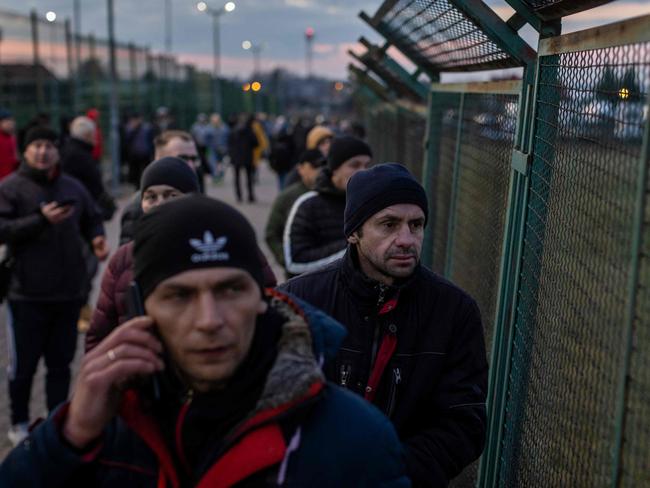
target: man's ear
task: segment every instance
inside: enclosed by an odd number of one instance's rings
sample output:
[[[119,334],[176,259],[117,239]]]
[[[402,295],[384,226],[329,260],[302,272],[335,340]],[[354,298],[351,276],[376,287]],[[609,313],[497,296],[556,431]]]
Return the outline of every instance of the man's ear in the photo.
[[[359,242],[359,237],[357,232],[355,231],[347,238],[347,242],[351,244],[358,244]]]

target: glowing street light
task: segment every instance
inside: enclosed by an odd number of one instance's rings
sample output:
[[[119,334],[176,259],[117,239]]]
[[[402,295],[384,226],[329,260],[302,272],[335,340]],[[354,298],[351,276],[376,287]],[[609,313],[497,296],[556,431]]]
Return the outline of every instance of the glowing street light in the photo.
[[[204,2],[202,1],[197,3],[197,9],[201,12],[205,12],[208,8],[207,4]]]
[[[234,2],[227,2],[224,6],[224,10],[227,12],[231,12],[235,10],[236,6]]]
[[[251,85],[250,83],[246,83],[242,86],[242,90],[245,92],[247,92],[251,90]]]
[[[56,20],[57,16],[55,12],[53,11],[47,11],[45,15],[47,21],[52,22],[53,22]]]
[[[252,45],[252,43],[248,40],[246,40],[242,42],[242,47],[244,50],[248,50],[251,49]]]
[[[251,90],[254,92],[258,92],[262,89],[262,85],[260,82],[256,81],[254,81],[251,85]]]
[[[625,100],[629,98],[630,94],[630,90],[626,88],[621,88],[618,93],[619,98],[623,100]]]

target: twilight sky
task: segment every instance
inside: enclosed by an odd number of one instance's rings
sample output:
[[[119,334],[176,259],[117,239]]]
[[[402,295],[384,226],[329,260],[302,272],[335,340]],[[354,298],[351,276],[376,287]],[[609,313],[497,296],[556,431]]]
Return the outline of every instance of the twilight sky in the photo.
[[[362,34],[374,42],[380,42],[380,38],[356,16],[362,9],[372,16],[382,2],[378,0],[235,0],[237,7],[235,11],[221,17],[221,65],[224,76],[246,76],[252,71],[253,63],[252,54],[241,48],[241,42],[248,39],[256,43],[266,43],[262,55],[262,70],[266,71],[279,65],[300,74],[305,73],[305,54],[304,31],[309,25],[315,29],[313,73],[331,78],[347,79],[348,48],[356,49],[356,41]],[[209,15],[198,12],[194,0],[172,0],[173,19],[172,52],[185,61],[194,63],[209,70],[212,65],[212,21]],[[114,0],[116,13],[116,37],[121,41],[150,47],[154,51],[162,51],[164,47],[164,0]],[[650,13],[650,0],[618,0],[593,10],[567,18],[564,22],[565,32],[603,24],[629,17]],[[74,0],[0,0],[0,10],[26,14],[33,8],[43,16],[47,10],[54,10],[60,19],[72,16]],[[81,0],[82,8],[81,22],[83,33],[93,32],[98,38],[106,38],[106,0]],[[513,12],[503,0],[487,0],[502,18]],[[211,7],[219,8],[226,0],[205,0]],[[523,31],[524,38],[533,45],[537,42],[532,33]],[[7,26],[0,26],[7,32]]]

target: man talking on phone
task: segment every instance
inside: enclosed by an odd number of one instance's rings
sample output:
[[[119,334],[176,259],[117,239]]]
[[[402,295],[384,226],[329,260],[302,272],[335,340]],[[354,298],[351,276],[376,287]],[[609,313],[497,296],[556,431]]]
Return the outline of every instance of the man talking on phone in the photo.
[[[72,399],[32,432],[29,438],[13,451],[0,467],[0,486],[181,487],[410,487],[404,476],[400,443],[389,421],[370,404],[325,380],[320,365],[334,355],[345,331],[333,319],[276,291],[264,291],[262,267],[253,228],[235,208],[204,196],[182,196],[145,214],[136,229],[134,249],[134,277],[146,315],[132,318],[115,329],[84,357]]]
[[[57,134],[49,128],[35,127],[26,133],[24,159],[19,169],[0,183],[0,242],[7,244],[9,254],[14,261],[8,286],[9,324],[9,366],[8,370],[11,425],[7,438],[15,445],[26,437],[29,420],[29,402],[33,378],[40,358],[44,358],[47,371],[45,382],[47,406],[50,411],[67,399],[70,380],[70,363],[73,359],[77,340],[77,321],[86,285],[86,266],[82,248],[88,244],[98,259],[102,260],[109,256],[101,218],[90,195],[79,181],[61,172],[57,144]]]

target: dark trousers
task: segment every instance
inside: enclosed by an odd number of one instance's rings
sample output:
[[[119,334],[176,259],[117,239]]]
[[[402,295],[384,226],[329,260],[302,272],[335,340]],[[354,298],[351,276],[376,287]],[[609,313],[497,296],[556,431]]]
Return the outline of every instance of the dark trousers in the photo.
[[[248,193],[248,197],[249,201],[254,201],[255,197],[253,191],[253,175],[254,171],[252,166],[246,165],[234,165],[233,167],[235,175],[235,191],[238,202],[242,200],[242,196],[240,182],[240,171],[244,170],[246,174],[247,185]]]
[[[77,322],[81,305],[79,301],[53,302],[9,301],[10,320],[9,361],[9,390],[12,424],[29,421],[29,403],[33,378],[40,358],[44,357],[47,372],[45,382],[45,390],[48,410],[52,411],[55,407],[67,399],[70,382],[70,364],[74,357],[77,339]]]

